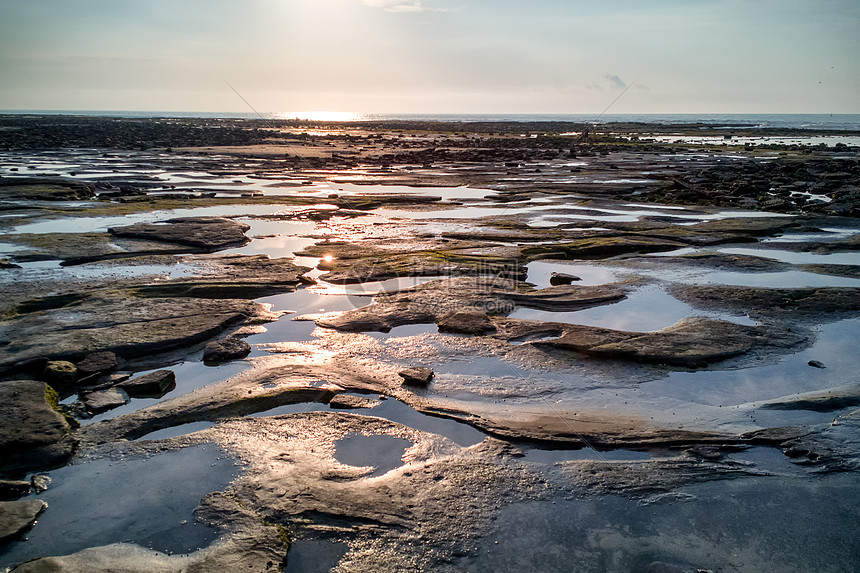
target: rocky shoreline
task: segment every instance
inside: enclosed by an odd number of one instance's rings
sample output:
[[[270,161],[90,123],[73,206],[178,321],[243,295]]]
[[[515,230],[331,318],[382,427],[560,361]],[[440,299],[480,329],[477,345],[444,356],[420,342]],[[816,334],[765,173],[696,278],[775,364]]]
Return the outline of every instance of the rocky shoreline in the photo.
[[[654,503],[665,515],[665,530],[639,532],[635,521],[583,522],[593,538],[570,549],[586,570],[690,570],[757,571],[778,561],[781,569],[837,571],[856,561],[856,546],[822,563],[802,547],[768,550],[768,533],[733,525],[720,542],[700,527],[689,534],[701,552],[688,553],[671,543],[673,520],[745,486],[770,499],[782,486],[810,491],[809,520],[825,525],[860,504],[859,490],[838,476],[857,472],[860,391],[851,375],[859,365],[849,347],[860,331],[860,149],[844,146],[659,143],[655,135],[725,134],[712,126],[604,125],[581,141],[582,125],[560,123],[310,122],[282,121],[0,116],[0,315],[0,566],[16,571],[83,571],[288,570],[313,558],[335,571],[502,570],[518,542],[499,523],[535,525],[531,546],[561,548],[525,508],[537,508],[567,528],[554,506],[573,513],[621,503],[640,520]],[[26,540],[65,516],[42,498],[75,486],[63,473],[105,460],[140,463],[213,445],[242,468],[225,489],[211,489],[188,520],[221,536],[176,556],[144,536],[89,543],[60,554]],[[848,546],[855,516],[843,532],[821,529],[814,543]],[[809,132],[761,132],[733,125],[732,136],[820,135]],[[737,508],[740,524],[761,508],[752,498]],[[360,466],[342,461],[364,439]],[[725,557],[726,543],[736,543],[742,560]],[[185,527],[163,525],[167,536],[182,537]],[[390,467],[378,455],[403,448]]]

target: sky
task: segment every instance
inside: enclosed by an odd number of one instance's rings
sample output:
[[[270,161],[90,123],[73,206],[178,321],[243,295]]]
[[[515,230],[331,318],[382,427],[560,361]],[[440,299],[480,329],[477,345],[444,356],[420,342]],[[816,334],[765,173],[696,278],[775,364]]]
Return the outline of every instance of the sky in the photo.
[[[599,113],[623,92],[610,113],[860,113],[860,0],[366,0],[0,0],[0,109],[246,112],[285,112],[330,111],[372,113]]]

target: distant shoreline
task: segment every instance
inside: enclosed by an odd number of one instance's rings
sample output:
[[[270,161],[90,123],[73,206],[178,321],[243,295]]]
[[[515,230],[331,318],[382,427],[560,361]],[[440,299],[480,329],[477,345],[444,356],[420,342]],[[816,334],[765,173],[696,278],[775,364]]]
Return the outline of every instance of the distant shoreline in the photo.
[[[0,115],[15,116],[71,116],[151,119],[160,118],[201,119],[241,119],[296,120],[325,123],[352,123],[388,121],[462,122],[534,123],[555,122],[592,123],[596,120],[597,114],[416,114],[349,113],[306,112],[264,113],[260,116],[251,112],[192,112],[168,111],[92,110],[0,110]],[[742,127],[807,129],[860,131],[860,114],[696,114],[606,114],[596,121],[601,124],[614,123],[641,123],[663,125],[692,124],[725,125]]]

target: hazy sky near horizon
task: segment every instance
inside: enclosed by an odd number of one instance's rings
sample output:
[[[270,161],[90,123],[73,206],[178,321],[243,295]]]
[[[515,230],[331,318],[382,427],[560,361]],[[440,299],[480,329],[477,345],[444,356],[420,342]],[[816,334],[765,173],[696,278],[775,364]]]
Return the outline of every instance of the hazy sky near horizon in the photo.
[[[629,85],[611,113],[860,113],[860,0],[532,0],[28,0],[0,0],[0,109],[210,111],[250,111],[225,80],[259,112],[289,112],[325,110],[382,113],[599,113]]]

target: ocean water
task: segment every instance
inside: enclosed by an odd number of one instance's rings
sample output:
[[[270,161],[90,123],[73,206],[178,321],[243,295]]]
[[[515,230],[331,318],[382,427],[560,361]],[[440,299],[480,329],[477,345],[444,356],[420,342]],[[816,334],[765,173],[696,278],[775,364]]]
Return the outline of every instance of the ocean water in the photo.
[[[173,118],[218,118],[255,119],[261,117],[265,119],[305,119],[327,121],[398,121],[497,122],[509,121],[524,122],[594,122],[597,116],[593,114],[400,114],[337,112],[268,112],[258,115],[251,112],[142,111],[116,110],[0,110],[0,114],[77,115],[101,117],[150,118],[164,117]],[[678,124],[701,123],[715,125],[773,128],[795,128],[829,130],[860,130],[860,114],[606,114],[599,118],[599,122],[636,122],[674,125]]]

